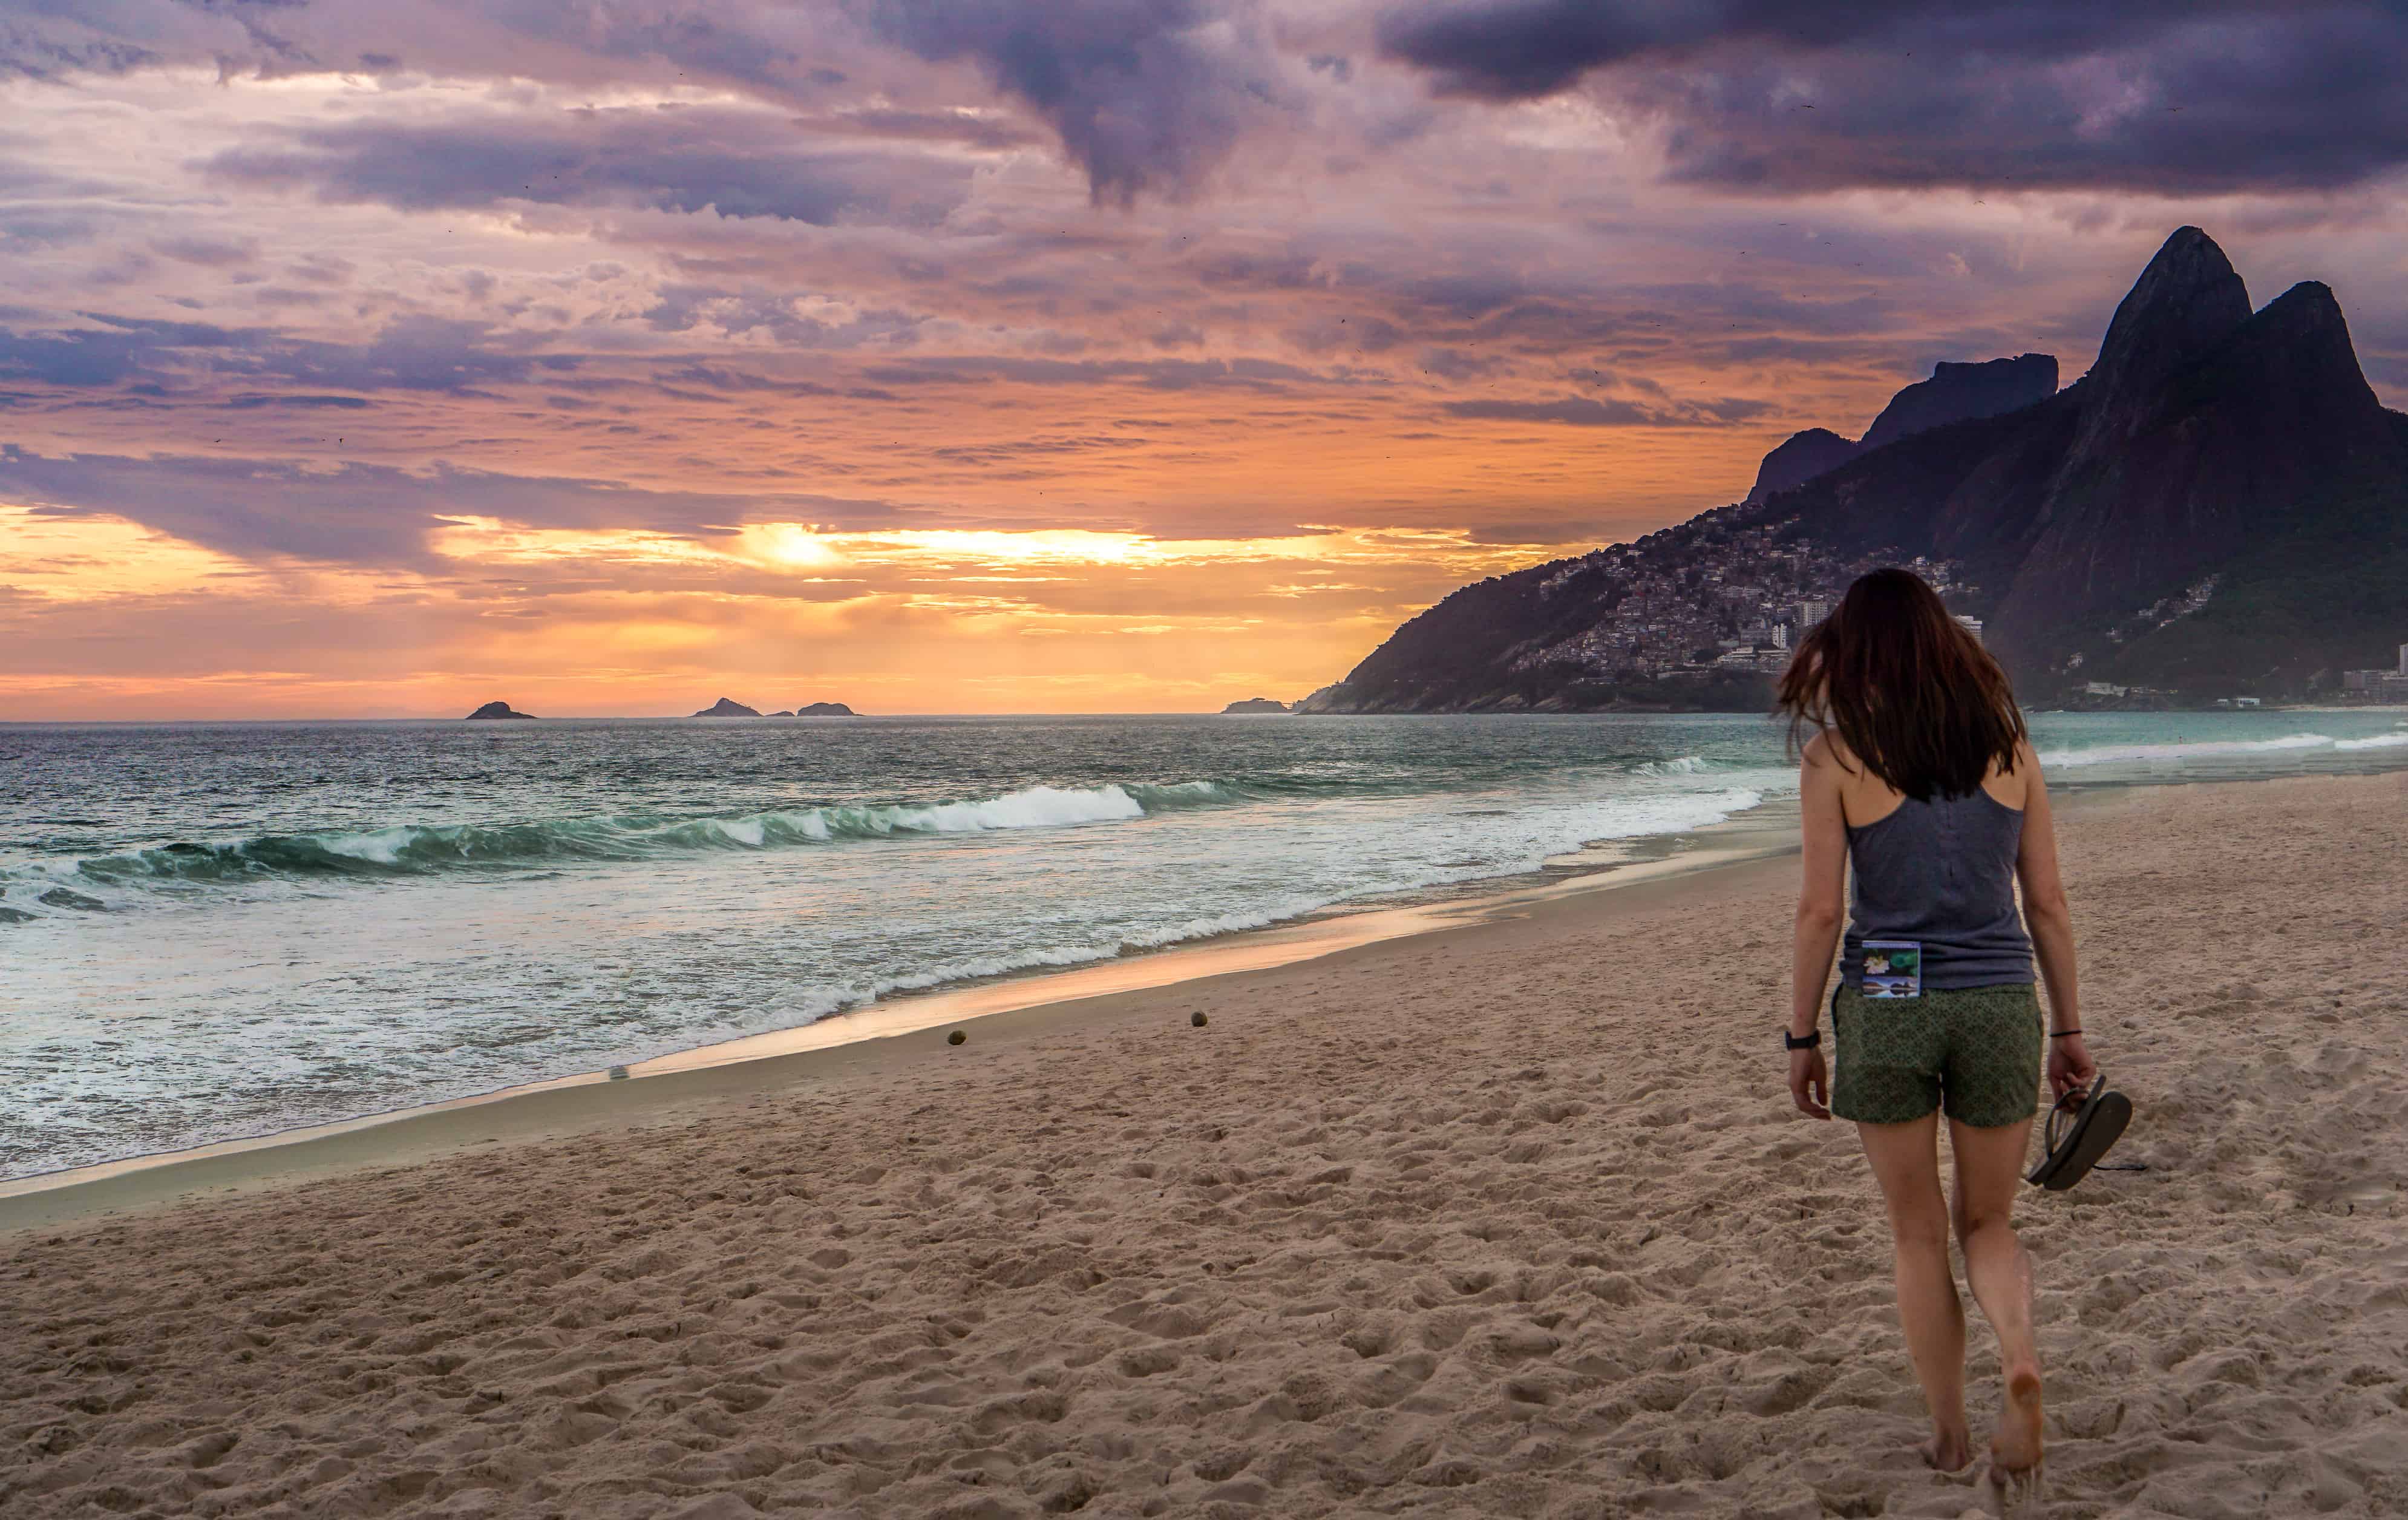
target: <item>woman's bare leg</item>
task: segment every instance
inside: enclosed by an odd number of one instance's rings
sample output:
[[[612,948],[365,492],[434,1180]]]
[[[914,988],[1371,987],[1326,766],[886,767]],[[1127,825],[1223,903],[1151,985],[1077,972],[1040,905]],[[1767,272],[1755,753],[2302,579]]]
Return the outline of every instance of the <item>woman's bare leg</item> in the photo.
[[[1992,1448],[1993,1478],[2001,1480],[2037,1469],[2042,1453],[2042,1381],[2033,1326],[2033,1278],[2030,1261],[2011,1224],[2011,1210],[2021,1183],[2030,1120],[2013,1125],[1981,1129],[1951,1122],[1951,1140],[1956,1161],[1955,1226],[1965,1260],[1968,1283],[1999,1341],[2006,1394]]]
[[[1941,1187],[1937,1153],[1937,1114],[1901,1124],[1857,1126],[1863,1147],[1884,1193],[1894,1240],[1898,1301],[1902,1329],[1934,1425],[1934,1439],[1923,1448],[1927,1460],[1942,1470],[1957,1470],[1971,1461],[1971,1437],[1964,1403],[1965,1322],[1948,1256],[1949,1212]]]

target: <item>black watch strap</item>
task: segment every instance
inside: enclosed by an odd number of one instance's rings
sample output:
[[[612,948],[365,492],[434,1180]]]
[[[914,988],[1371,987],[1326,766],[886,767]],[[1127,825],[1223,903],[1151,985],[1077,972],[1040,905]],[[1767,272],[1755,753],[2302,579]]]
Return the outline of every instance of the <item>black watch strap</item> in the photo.
[[[1802,1039],[1794,1036],[1784,1029],[1783,1034],[1784,1051],[1792,1051],[1817,1047],[1821,1043],[1822,1031],[1818,1028]]]

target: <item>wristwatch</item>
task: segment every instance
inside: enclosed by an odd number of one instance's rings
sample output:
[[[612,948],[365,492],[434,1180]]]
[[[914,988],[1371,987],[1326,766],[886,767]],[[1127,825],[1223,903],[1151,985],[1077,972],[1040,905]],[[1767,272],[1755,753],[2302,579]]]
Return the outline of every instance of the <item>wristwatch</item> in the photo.
[[[1784,1047],[1786,1052],[1818,1047],[1822,1039],[1822,1032],[1819,1027],[1803,1039],[1791,1035],[1785,1028],[1783,1032]]]

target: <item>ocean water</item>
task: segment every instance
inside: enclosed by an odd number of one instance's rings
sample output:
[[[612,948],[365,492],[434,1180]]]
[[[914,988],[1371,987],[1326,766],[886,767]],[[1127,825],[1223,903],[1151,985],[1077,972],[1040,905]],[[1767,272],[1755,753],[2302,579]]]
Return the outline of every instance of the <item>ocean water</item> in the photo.
[[[0,1177],[12,1177],[456,1097],[813,1022],[880,998],[984,977],[1084,963],[1304,917],[1492,886],[1596,842],[1674,837],[1795,796],[1779,730],[1761,717],[1586,717],[939,719],[0,726]],[[2408,767],[2408,724],[2373,712],[2041,715],[2035,737],[2059,782],[2120,784]]]

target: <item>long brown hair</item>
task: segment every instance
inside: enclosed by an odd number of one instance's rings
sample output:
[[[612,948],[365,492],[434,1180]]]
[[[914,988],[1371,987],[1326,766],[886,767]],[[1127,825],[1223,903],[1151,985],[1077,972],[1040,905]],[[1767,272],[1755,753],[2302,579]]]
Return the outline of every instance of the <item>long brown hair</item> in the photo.
[[[1887,566],[1857,578],[1831,615],[1804,636],[1779,682],[1777,711],[1787,714],[1793,748],[1813,733],[1834,732],[1861,765],[1894,789],[1918,801],[1968,795],[1980,786],[1993,766],[2010,772],[2028,732],[2007,677],[1975,635],[1953,619],[1930,585],[1905,569]]]

